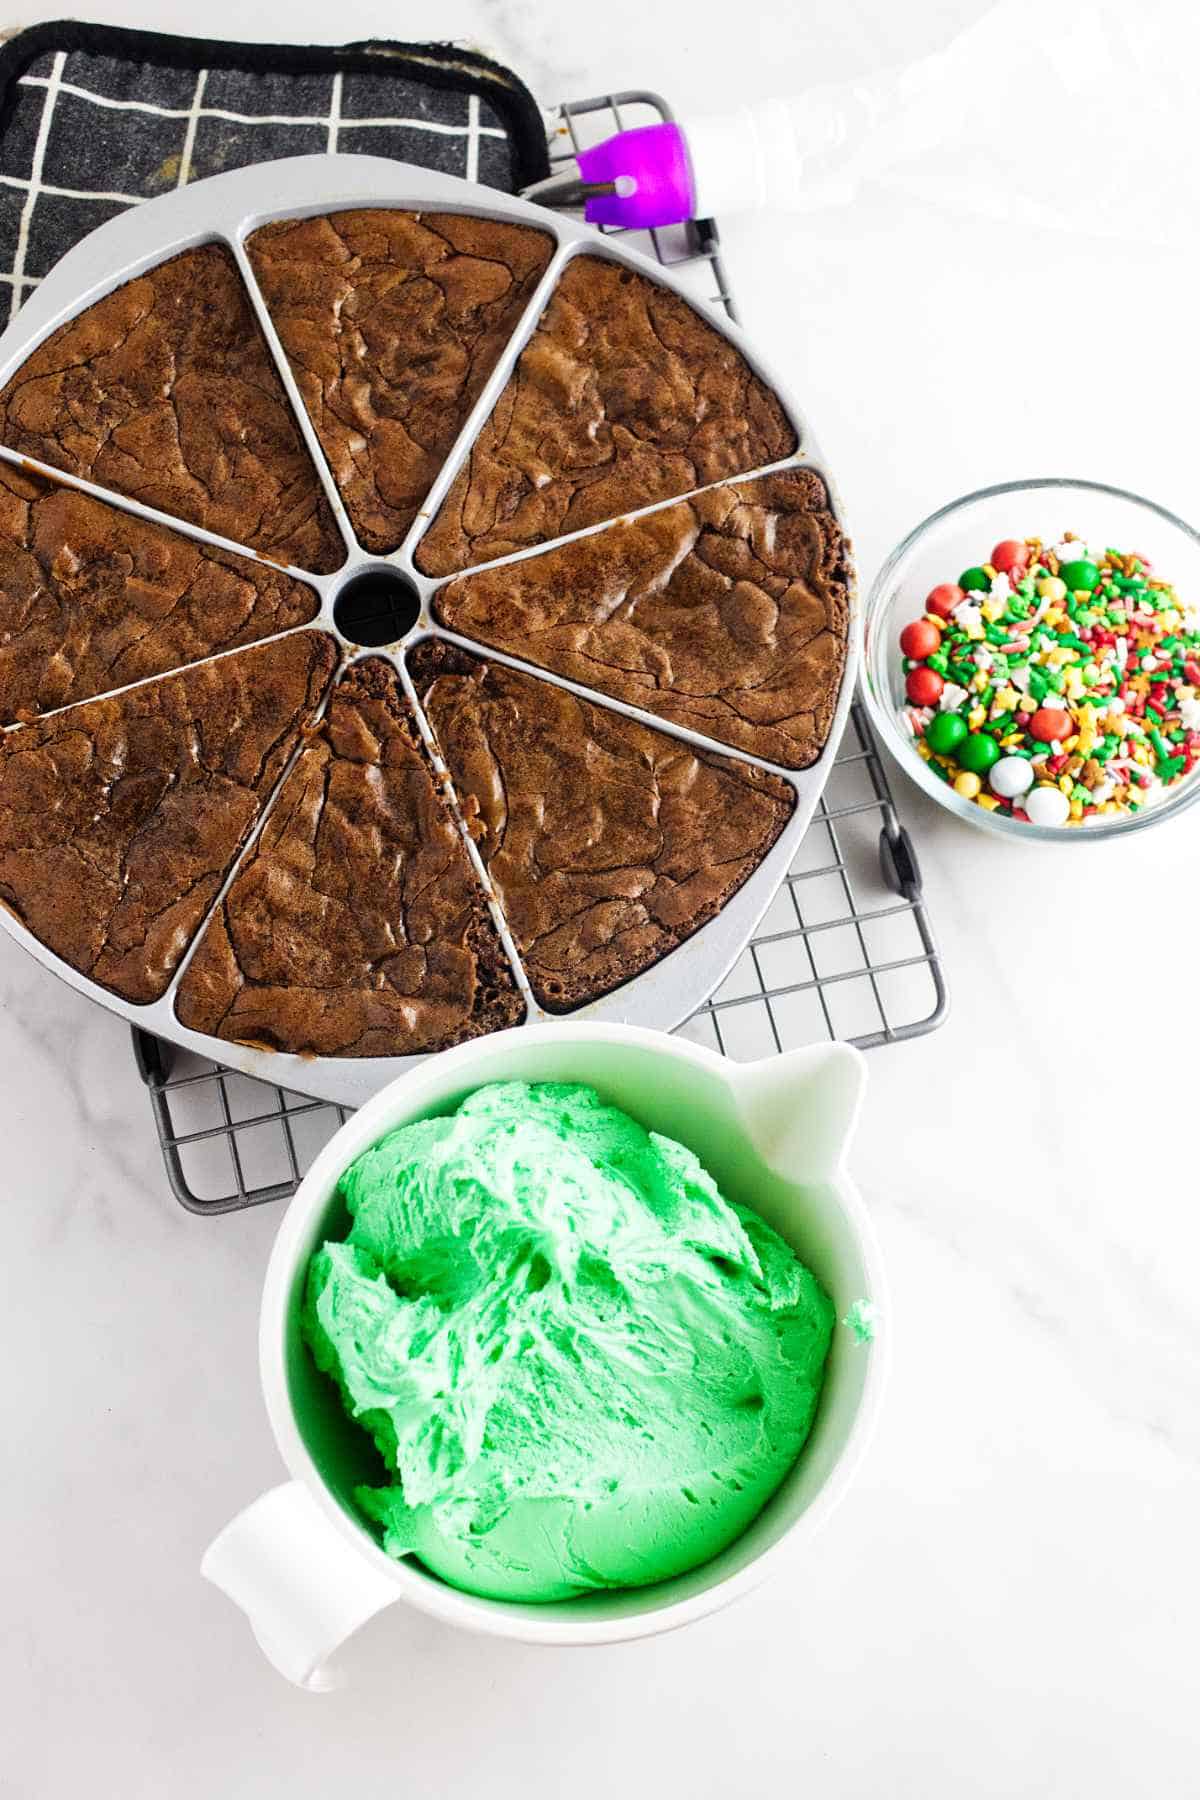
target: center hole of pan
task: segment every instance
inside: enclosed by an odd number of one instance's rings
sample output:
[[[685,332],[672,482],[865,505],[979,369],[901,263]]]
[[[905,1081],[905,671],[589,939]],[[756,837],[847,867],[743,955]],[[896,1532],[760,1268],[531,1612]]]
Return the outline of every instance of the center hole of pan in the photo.
[[[354,645],[373,647],[389,644],[402,637],[416,624],[420,611],[420,598],[416,586],[402,571],[385,566],[360,571],[347,581],[334,600],[333,615],[335,626]]]

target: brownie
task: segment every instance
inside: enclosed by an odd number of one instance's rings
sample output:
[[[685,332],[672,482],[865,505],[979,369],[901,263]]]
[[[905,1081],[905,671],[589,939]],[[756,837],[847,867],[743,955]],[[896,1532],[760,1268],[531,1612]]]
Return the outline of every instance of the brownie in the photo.
[[[394,669],[381,658],[357,662],[336,688],[323,726],[290,771],[261,834],[203,935],[180,985],[175,1008],[182,1024],[211,1035],[271,1049],[326,1056],[391,1056],[436,1050],[521,1021],[524,1007],[461,837],[437,788]]]
[[[325,573],[344,562],[344,546],[232,256],[224,246],[208,244],[183,252],[111,292],[50,335],[0,392],[0,442],[26,455],[209,530],[282,562]]]
[[[621,522],[537,556],[458,579],[439,592],[434,605],[440,619],[455,630],[757,756],[794,769],[809,766],[819,755],[832,725],[845,661],[848,630],[847,551],[822,479],[809,469],[794,469],[701,492],[664,510]]]
[[[276,569],[196,542],[78,492],[0,462],[0,723],[9,723],[154,676],[311,620],[319,610],[316,592]]]
[[[579,255],[566,266],[540,322],[416,554],[417,567],[429,575],[449,574],[779,459],[796,449],[796,436],[778,400],[731,342],[665,286],[599,256]]]
[[[448,452],[498,360],[551,257],[554,239],[540,230],[466,215],[370,209],[271,223],[253,234],[247,247],[260,286],[360,543],[373,552],[390,552],[404,539]]]
[[[438,640],[424,640],[410,655],[410,669],[538,1001],[550,1011],[566,1011],[600,997],[649,967],[715,915],[759,865],[786,824],[794,805],[794,790],[776,774],[700,749],[533,677],[481,660]]]
[[[130,1002],[149,1002],[162,994],[325,689],[338,657],[335,639],[320,631],[306,631],[246,649],[8,731],[0,742],[0,898],[37,939],[72,967]]]

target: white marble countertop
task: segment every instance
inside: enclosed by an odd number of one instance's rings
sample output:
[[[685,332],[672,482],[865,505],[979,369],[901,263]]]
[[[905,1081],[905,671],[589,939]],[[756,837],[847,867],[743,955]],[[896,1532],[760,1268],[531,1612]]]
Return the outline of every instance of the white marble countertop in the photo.
[[[1129,844],[1017,852],[941,817],[896,776],[907,820],[915,829],[954,996],[951,1023],[927,1040],[870,1055],[871,1089],[853,1165],[876,1217],[893,1283],[894,1374],[882,1429],[853,1493],[803,1565],[734,1609],[677,1636],[614,1649],[552,1653],[457,1635],[406,1611],[380,1617],[350,1649],[351,1688],[320,1700],[291,1691],[261,1661],[242,1619],[196,1573],[201,1548],[231,1513],[280,1474],[256,1386],[255,1309],[275,1213],[193,1219],[171,1200],[123,1026],[57,983],[0,937],[0,1130],[11,1158],[0,1288],[0,1406],[6,1454],[0,1523],[9,1550],[0,1646],[4,1795],[303,1796],[708,1796],[792,1792],[849,1800],[1194,1793],[1200,1744],[1195,1618],[1200,1477],[1200,1188],[1194,1116],[1196,819]],[[724,237],[747,324],[810,409],[853,516],[864,575],[909,525],[947,497],[992,479],[1063,471],[1128,485],[1196,517],[1194,421],[1200,411],[1194,246],[1142,254],[1132,270],[1111,242],[1002,233],[910,203],[866,200],[851,214],[729,222]],[[678,0],[615,0],[583,11],[538,0],[448,0],[432,12],[341,0],[336,20],[311,0],[209,0],[201,20],[178,0],[108,0],[84,16],[234,37],[466,36],[520,67],[544,101],[629,84],[662,88],[681,111],[855,72],[930,46],[982,8],[952,0],[853,0],[812,10],[761,0],[733,39],[723,10]],[[29,0],[13,23],[59,14]]]

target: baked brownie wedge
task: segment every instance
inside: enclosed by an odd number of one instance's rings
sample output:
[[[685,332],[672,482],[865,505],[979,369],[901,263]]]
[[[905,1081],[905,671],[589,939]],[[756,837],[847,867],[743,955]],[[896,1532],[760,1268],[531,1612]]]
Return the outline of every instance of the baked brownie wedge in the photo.
[[[22,453],[302,569],[325,573],[342,565],[345,549],[233,258],[224,246],[208,243],[175,256],[105,296],[50,335],[0,391],[0,442]]]
[[[175,1008],[183,1025],[221,1038],[278,1050],[326,1056],[390,1056],[435,1050],[520,1021],[525,1010],[460,835],[437,788],[395,671],[384,659],[372,658],[354,664],[333,693],[326,719],[287,777],[264,829],[207,928],[180,985]]]
[[[845,663],[849,620],[846,548],[821,477],[809,469],[793,469],[704,491],[674,506],[616,524],[536,556],[460,578],[437,592],[434,610],[452,629],[761,758],[794,769],[815,762],[830,732]]]
[[[212,548],[8,464],[0,463],[0,725],[84,700],[310,621],[319,610],[316,592],[276,568]]]
[[[411,671],[536,996],[547,1010],[566,1011],[602,996],[652,965],[714,916],[761,863],[794,810],[794,791],[779,777],[738,761],[701,750],[536,678],[476,658],[443,642],[426,639],[409,656]]]
[[[252,234],[247,247],[259,284],[360,543],[376,553],[392,550],[401,542],[550,260],[554,239],[534,228],[464,215],[369,208],[272,223]]]
[[[163,993],[328,684],[338,657],[336,641],[321,631],[301,631],[12,729],[0,738],[0,900],[61,960],[128,1001],[147,1003]]]
[[[569,261],[528,344],[415,556],[417,566],[429,576],[450,574],[777,460],[796,449],[796,435],[776,396],[755,374],[735,346],[671,290],[606,258],[584,254]]]

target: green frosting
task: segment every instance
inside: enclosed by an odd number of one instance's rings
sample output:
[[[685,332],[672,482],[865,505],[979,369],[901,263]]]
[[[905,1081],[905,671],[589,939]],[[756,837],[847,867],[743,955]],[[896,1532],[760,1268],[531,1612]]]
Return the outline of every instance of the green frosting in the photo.
[[[480,1088],[455,1113],[395,1130],[350,1165],[340,1187],[354,1223],[345,1242],[327,1242],[311,1260],[303,1326],[318,1366],[336,1379],[347,1411],[373,1435],[391,1482],[355,1493],[394,1557],[412,1554],[451,1584],[478,1594],[532,1602],[658,1581],[706,1561],[742,1532],[771,1496],[804,1444],[816,1408],[835,1314],[826,1292],[785,1243],[753,1210],[725,1200],[695,1156],[680,1144],[646,1130],[584,1085],[507,1083]]]
[[[851,1305],[842,1322],[859,1344],[868,1344],[874,1341],[876,1335],[878,1322],[877,1310],[871,1301],[865,1298],[857,1300]]]

